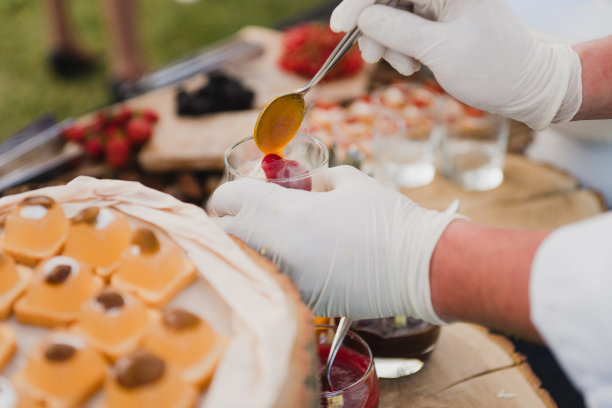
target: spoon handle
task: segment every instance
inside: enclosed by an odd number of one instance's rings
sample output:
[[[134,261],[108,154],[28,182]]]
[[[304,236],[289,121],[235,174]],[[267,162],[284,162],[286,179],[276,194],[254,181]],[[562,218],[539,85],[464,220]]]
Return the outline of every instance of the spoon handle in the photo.
[[[325,368],[325,377],[329,386],[332,391],[333,387],[331,381],[331,367],[343,340],[347,333],[352,323],[352,319],[347,317],[341,317],[335,332],[330,348],[330,353],[329,353]]]
[[[318,71],[306,85],[295,92],[305,94],[323,78],[333,67],[346,53],[361,35],[361,32],[356,25],[351,31],[347,32],[327,59]]]

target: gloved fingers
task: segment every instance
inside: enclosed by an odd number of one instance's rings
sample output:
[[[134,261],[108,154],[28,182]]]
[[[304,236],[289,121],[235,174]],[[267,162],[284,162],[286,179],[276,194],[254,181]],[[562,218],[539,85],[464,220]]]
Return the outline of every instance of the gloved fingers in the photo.
[[[438,0],[412,0],[414,8],[413,12],[418,15],[432,20],[437,20],[440,13],[444,4],[444,1]]]
[[[346,165],[338,166],[327,169],[322,175],[321,181],[324,191],[330,191],[356,184],[364,183],[364,179],[370,179],[369,177],[359,170],[352,166]]]
[[[366,8],[359,16],[358,24],[364,35],[390,49],[425,62],[422,58],[437,40],[439,23],[427,20],[410,12],[379,5],[374,5]]]
[[[330,28],[335,32],[347,32],[356,26],[358,17],[363,9],[375,3],[375,0],[343,0],[333,11],[330,20]]]
[[[210,205],[212,210],[219,218],[227,215],[237,215],[245,205],[252,205],[271,193],[274,190],[283,188],[275,184],[245,178],[225,183],[217,188],[210,199]]]
[[[401,74],[407,76],[411,75],[419,70],[421,66],[420,62],[411,57],[390,49],[387,49],[384,54],[383,57],[393,68]]]
[[[375,63],[379,61],[383,56],[385,52],[386,48],[382,46],[382,45],[371,39],[369,37],[361,36],[358,41],[361,52],[362,57],[365,62],[370,63]]]
[[[445,210],[444,212],[448,214],[456,214],[459,209],[460,205],[460,200],[456,198],[451,202]]]

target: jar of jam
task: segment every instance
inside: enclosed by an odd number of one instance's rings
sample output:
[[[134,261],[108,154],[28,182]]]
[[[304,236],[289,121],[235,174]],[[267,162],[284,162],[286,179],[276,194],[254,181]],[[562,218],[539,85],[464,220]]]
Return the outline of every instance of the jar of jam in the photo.
[[[388,318],[358,320],[354,321],[351,329],[365,340],[370,347],[374,356],[379,357],[391,357],[414,358],[423,361],[428,358],[431,353],[435,348],[435,344],[439,336],[440,328],[439,326],[432,325],[424,321],[404,316],[397,316]]]

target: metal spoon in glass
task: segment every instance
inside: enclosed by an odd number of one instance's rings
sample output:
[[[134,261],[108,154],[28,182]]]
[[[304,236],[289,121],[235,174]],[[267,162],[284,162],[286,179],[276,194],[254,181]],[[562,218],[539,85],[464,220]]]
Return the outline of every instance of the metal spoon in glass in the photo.
[[[326,382],[328,387],[330,391],[334,391],[334,389],[331,380],[331,368],[335,358],[339,350],[343,340],[347,333],[352,323],[352,319],[347,317],[341,317],[337,327],[333,338],[330,347],[330,351],[327,360],[324,373],[322,380]]]
[[[356,26],[345,35],[319,70],[305,86],[287,94],[277,97],[264,106],[260,113],[255,126],[254,140],[259,149],[265,154],[282,152],[283,149],[295,135],[299,129],[305,114],[305,104],[304,95],[326,75],[351,47],[362,33]]]

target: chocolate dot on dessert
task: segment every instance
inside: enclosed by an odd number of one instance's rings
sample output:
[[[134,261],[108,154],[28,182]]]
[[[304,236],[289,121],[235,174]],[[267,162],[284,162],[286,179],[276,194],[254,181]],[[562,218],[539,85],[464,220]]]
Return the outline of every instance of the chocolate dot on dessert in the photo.
[[[103,306],[106,311],[116,308],[122,307],[125,303],[123,297],[119,293],[112,291],[107,291],[102,293],[96,297],[96,301]]]
[[[140,246],[141,253],[147,254],[151,254],[155,253],[160,250],[160,245],[159,241],[152,230],[145,228],[140,228],[134,232],[132,240],[132,244]]]
[[[95,224],[97,218],[100,211],[99,207],[89,207],[84,209],[75,216],[72,220],[75,223],[82,223]]]
[[[66,281],[71,274],[72,268],[70,265],[63,264],[55,266],[45,277],[45,282],[53,285],[60,284]]]
[[[40,195],[36,195],[38,196],[34,196],[28,197],[22,200],[21,205],[24,206],[32,206],[39,205],[48,208],[52,207],[55,202],[54,200],[49,197]]]
[[[70,345],[61,343],[53,343],[46,348],[44,354],[46,359],[50,361],[57,362],[62,362],[67,360],[71,358],[76,352],[76,348]]]
[[[153,383],[163,376],[165,369],[165,364],[162,360],[150,353],[142,351],[138,351],[119,360],[116,366],[116,377],[119,384],[126,388],[135,388],[147,385]]]
[[[202,321],[197,315],[182,309],[176,308],[165,312],[162,319],[163,323],[168,329],[173,330],[183,330],[195,327]]]

